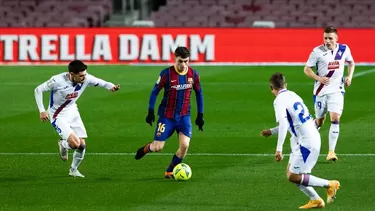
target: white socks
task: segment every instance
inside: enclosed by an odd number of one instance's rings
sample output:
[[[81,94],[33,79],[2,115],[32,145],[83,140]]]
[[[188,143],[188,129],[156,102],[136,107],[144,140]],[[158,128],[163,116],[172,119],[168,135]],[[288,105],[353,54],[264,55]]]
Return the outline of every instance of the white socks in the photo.
[[[316,200],[320,198],[320,197],[316,191],[315,191],[313,187],[309,186],[299,185],[297,185],[300,190],[307,196],[312,200]]]
[[[84,158],[85,153],[85,149],[82,151],[78,149],[76,149],[73,154],[73,162],[72,160],[71,168],[74,170],[76,170]]]
[[[331,124],[329,132],[329,151],[333,151],[334,153],[335,149],[339,135],[339,122],[331,122]]]

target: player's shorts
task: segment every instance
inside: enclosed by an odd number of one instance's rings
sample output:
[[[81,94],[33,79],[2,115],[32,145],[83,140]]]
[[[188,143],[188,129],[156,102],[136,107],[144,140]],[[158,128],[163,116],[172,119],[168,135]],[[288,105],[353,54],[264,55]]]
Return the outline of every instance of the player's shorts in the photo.
[[[155,133],[154,136],[154,140],[159,141],[166,141],[175,131],[178,133],[182,132],[182,133],[190,138],[192,137],[192,126],[190,116],[182,116],[178,121],[174,119],[162,117],[159,117],[156,127]]]
[[[78,111],[75,111],[70,114],[65,116],[59,116],[54,119],[51,118],[51,122],[56,131],[62,139],[67,140],[70,134],[74,132],[79,138],[87,138],[87,135],[86,130],[79,113]]]
[[[320,146],[319,148],[313,147],[303,147],[305,146],[300,145],[299,149],[295,150],[290,154],[289,163],[289,171],[294,174],[309,174],[317,162],[320,152]]]
[[[344,105],[344,93],[342,92],[335,92],[337,93],[328,94],[320,96],[314,96],[314,102],[315,114],[316,118],[324,118],[327,113],[328,112],[332,112],[337,113],[340,115],[342,114]]]

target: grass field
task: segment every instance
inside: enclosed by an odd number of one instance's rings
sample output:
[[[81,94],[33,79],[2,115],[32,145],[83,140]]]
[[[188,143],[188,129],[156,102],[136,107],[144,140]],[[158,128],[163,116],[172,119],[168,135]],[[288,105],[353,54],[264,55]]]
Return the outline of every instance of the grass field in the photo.
[[[184,161],[190,165],[193,171],[192,180],[184,182],[163,179],[164,172],[178,146],[176,137],[172,136],[161,154],[150,154],[140,161],[134,161],[134,151],[153,138],[154,128],[144,122],[147,111],[149,94],[162,67],[108,66],[90,66],[89,73],[121,85],[121,91],[112,93],[100,88],[89,88],[77,102],[89,136],[86,157],[79,169],[87,178],[71,178],[67,176],[71,160],[65,163],[60,160],[57,151],[58,137],[50,123],[40,123],[33,92],[34,88],[54,74],[65,71],[65,67],[29,66],[12,67],[0,66],[1,99],[0,120],[0,210],[295,210],[309,200],[297,187],[286,180],[285,172],[288,156],[280,163],[275,162],[273,155],[276,145],[276,137],[266,138],[260,137],[259,132],[263,129],[275,126],[273,107],[273,97],[269,89],[268,79],[273,72],[280,71],[287,75],[288,88],[300,94],[312,112],[312,81],[304,76],[302,67],[195,67],[200,71],[205,100],[205,124],[203,133],[194,125],[189,155]],[[329,123],[320,130],[322,136],[322,155],[313,171],[314,176],[340,180],[342,187],[339,191],[335,203],[326,206],[328,210],[374,210],[375,204],[375,163],[374,136],[375,106],[373,82],[375,77],[371,67],[356,68],[356,73],[363,73],[354,78],[352,86],[347,89],[344,112],[341,122],[341,131],[337,149],[339,161],[335,163],[327,163],[324,156],[327,152]],[[192,114],[194,120],[196,115],[196,108],[193,96]],[[284,144],[284,153],[289,152],[289,141]],[[325,199],[325,189],[317,189],[319,194]],[[47,106],[48,94],[44,96]]]

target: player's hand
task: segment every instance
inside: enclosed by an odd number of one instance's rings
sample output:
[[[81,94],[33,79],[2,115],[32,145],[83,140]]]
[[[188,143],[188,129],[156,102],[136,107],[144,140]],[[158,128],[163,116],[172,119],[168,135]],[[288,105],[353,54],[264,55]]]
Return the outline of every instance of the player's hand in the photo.
[[[41,112],[40,115],[40,119],[42,122],[50,120],[49,119],[49,117],[47,111],[43,111],[45,112]]]
[[[120,84],[116,85],[112,88],[109,90],[112,92],[118,91],[120,88]]]
[[[152,126],[152,122],[156,121],[155,120],[154,110],[153,109],[149,109],[148,112],[148,114],[146,118],[146,123],[150,124],[150,126]]]
[[[261,131],[260,135],[266,137],[273,135],[272,134],[271,130],[269,129],[263,129],[265,130]]]
[[[198,113],[198,115],[195,121],[195,123],[199,128],[200,131],[203,131],[204,120],[203,117],[203,113]]]
[[[329,78],[327,77],[319,77],[318,80],[321,84],[328,85],[329,81]]]
[[[345,86],[349,87],[351,84],[351,82],[352,78],[348,77],[346,77],[344,84],[345,82]]]
[[[275,156],[276,161],[278,161],[278,162],[282,160],[283,160],[283,156],[281,151],[276,151]]]

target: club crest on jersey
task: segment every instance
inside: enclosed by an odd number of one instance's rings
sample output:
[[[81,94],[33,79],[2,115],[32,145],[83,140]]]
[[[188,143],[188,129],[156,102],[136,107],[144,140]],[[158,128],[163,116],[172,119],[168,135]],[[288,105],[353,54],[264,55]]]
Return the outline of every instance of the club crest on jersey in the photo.
[[[188,78],[188,84],[193,84],[194,82],[193,83],[193,78]]]
[[[68,100],[76,98],[78,96],[78,92],[74,92],[69,94],[68,94],[65,99]]]
[[[338,61],[332,61],[334,62],[329,62],[328,65],[328,70],[332,70],[339,69],[340,65],[340,62]]]

